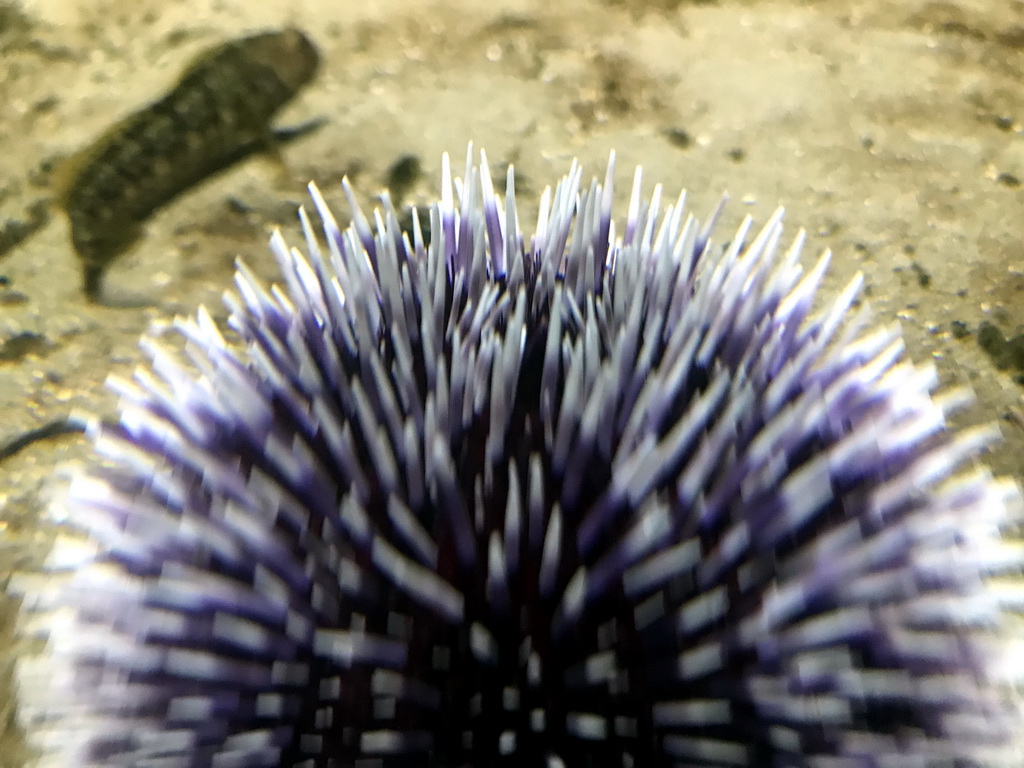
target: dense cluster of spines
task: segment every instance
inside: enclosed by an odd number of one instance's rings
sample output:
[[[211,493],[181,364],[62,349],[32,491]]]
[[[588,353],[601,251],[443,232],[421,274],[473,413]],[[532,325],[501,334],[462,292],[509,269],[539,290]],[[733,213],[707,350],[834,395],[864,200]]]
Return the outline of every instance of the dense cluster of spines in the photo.
[[[639,170],[621,237],[612,218],[612,173],[581,192],[579,166],[541,199],[536,233],[527,241],[520,230],[510,168],[504,200],[495,195],[487,164],[468,157],[464,181],[453,184],[446,157],[441,201],[431,209],[429,246],[417,221],[404,233],[386,196],[372,226],[353,201],[353,226],[341,229],[314,186],[323,240],[303,212],[306,254],[272,239],[286,288],[265,290],[240,264],[228,322],[245,346],[227,342],[207,313],[181,323],[191,367],[150,342],[151,366],[117,387],[125,403],[120,427],[99,431],[96,444],[110,465],[77,478],[64,507],[96,546],[59,596],[71,623],[51,632],[51,659],[71,702],[44,697],[26,712],[56,717],[63,765],[279,766],[415,765],[684,766],[960,766],[1005,750],[1015,720],[996,674],[1000,605],[984,578],[1014,562],[1000,542],[1012,495],[984,473],[955,477],[957,467],[992,436],[988,431],[949,436],[931,370],[904,364],[897,330],[865,331],[863,313],[850,318],[857,280],[818,319],[808,319],[827,255],[805,276],[798,265],[802,236],[779,258],[781,211],[753,238],[749,218],[724,249],[690,217],[682,202],[641,201]]]

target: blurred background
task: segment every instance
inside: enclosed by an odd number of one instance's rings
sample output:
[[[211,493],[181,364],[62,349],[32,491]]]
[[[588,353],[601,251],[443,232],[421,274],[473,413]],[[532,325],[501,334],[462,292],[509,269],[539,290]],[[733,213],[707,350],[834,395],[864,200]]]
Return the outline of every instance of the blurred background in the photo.
[[[746,213],[763,222],[779,204],[786,206],[789,237],[803,227],[809,235],[805,264],[827,247],[834,253],[823,302],[861,271],[876,322],[901,324],[913,360],[934,362],[943,386],[969,386],[977,403],[957,416],[960,424],[999,423],[1005,439],[986,459],[997,473],[1024,479],[1024,189],[1024,3],[1019,0],[766,2],[733,0],[404,1],[304,0],[0,0],[0,446],[76,412],[113,416],[117,401],[103,386],[109,374],[128,375],[141,360],[138,336],[204,304],[219,321],[237,256],[268,281],[277,274],[265,241],[276,227],[297,244],[296,210],[307,201],[305,184],[315,179],[343,223],[349,212],[339,185],[346,174],[367,207],[385,187],[402,206],[429,203],[439,182],[441,152],[449,152],[460,176],[468,143],[485,150],[496,181],[514,163],[521,218],[529,222],[541,193],[579,157],[586,178],[603,174],[610,149],[617,150],[618,197],[627,194],[634,165],[643,165],[647,189],[660,182],[671,199],[685,186],[692,211],[703,218],[726,191],[731,199],[719,231],[727,234]],[[321,128],[279,146],[276,158],[254,153],[176,198],[147,221],[139,239],[105,276],[110,293],[146,297],[131,307],[87,303],[66,218],[52,200],[62,169],[121,118],[168,93],[188,64],[211,47],[254,30],[299,27],[315,42],[323,58],[320,72],[273,121],[277,128],[323,119]],[[17,571],[38,569],[54,535],[44,509],[65,467],[84,459],[89,449],[80,434],[37,441],[0,460],[0,587]],[[21,768],[27,759],[12,692],[15,599],[0,594],[0,768]]]

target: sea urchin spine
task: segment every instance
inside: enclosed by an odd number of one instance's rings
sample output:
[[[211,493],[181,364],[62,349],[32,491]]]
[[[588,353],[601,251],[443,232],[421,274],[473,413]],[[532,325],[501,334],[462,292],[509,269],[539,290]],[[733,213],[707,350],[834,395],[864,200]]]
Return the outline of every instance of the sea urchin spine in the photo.
[[[905,364],[897,330],[865,331],[865,313],[851,313],[857,280],[814,320],[809,315],[828,255],[804,276],[798,264],[803,235],[780,257],[781,211],[754,237],[748,218],[724,249],[683,208],[683,198],[663,207],[660,187],[642,203],[639,170],[621,235],[612,218],[612,174],[581,191],[579,165],[542,198],[535,235],[520,231],[511,168],[502,201],[483,157],[453,186],[446,157],[441,201],[431,209],[429,246],[417,220],[405,234],[386,195],[373,227],[356,206],[352,226],[342,230],[313,186],[327,250],[303,212],[306,255],[272,238],[286,288],[265,290],[240,263],[228,323],[245,345],[227,342],[205,310],[178,325],[188,342],[189,366],[150,341],[151,366],[116,387],[124,400],[120,426],[96,428],[96,447],[107,463],[75,479],[61,509],[88,534],[89,552],[44,607],[50,645],[43,691],[24,685],[22,713],[55,765],[70,766],[736,766],[966,766],[1007,759],[1019,743],[1020,716],[1004,686],[1001,596],[987,579],[1021,562],[1000,536],[1020,504],[1013,488],[957,468],[992,437],[989,431],[950,435],[932,371]]]

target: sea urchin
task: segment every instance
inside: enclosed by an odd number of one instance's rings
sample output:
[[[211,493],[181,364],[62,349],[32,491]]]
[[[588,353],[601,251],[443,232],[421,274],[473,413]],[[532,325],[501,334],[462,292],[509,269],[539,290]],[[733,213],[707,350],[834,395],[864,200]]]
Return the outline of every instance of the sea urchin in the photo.
[[[91,550],[45,607],[50,645],[43,690],[25,685],[23,714],[56,766],[344,766],[968,766],[1009,754],[1019,718],[1002,685],[1001,602],[986,578],[1017,562],[999,536],[1018,504],[1012,488],[956,468],[992,436],[988,431],[951,435],[932,392],[935,372],[903,363],[898,330],[865,331],[865,314],[851,312],[857,281],[815,320],[808,316],[828,255],[804,276],[797,263],[803,236],[780,257],[781,211],[754,237],[749,218],[723,248],[676,203],[641,202],[639,170],[621,234],[612,218],[612,174],[581,191],[579,166],[541,199],[536,233],[527,240],[520,230],[510,169],[502,201],[483,158],[453,187],[446,157],[441,201],[431,209],[429,246],[417,222],[404,234],[386,195],[373,227],[354,204],[354,224],[342,230],[313,186],[327,250],[303,212],[307,254],[272,239],[287,289],[265,290],[240,263],[228,323],[245,345],[227,342],[206,312],[179,324],[191,361],[187,366],[150,341],[151,366],[117,387],[124,404],[119,426],[95,429],[103,465],[75,479],[61,508],[89,536]]]

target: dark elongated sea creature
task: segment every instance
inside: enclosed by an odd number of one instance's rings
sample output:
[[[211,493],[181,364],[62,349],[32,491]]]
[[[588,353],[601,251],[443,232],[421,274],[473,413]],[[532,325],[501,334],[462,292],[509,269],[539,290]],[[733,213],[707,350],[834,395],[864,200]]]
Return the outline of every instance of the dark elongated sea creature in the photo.
[[[306,254],[272,239],[286,287],[266,290],[240,264],[228,322],[242,344],[227,340],[206,312],[179,324],[191,363],[183,364],[151,340],[152,365],[116,387],[124,399],[120,425],[94,430],[101,464],[76,478],[59,509],[88,539],[67,539],[53,552],[52,569],[71,571],[57,588],[27,592],[28,608],[49,635],[49,651],[22,666],[21,716],[52,766],[445,766],[763,766],[964,768],[1019,759],[1022,717],[1008,690],[1012,658],[1003,620],[1005,595],[989,578],[1022,564],[1001,533],[1020,509],[1016,490],[961,465],[993,437],[988,430],[953,435],[945,425],[946,401],[933,399],[934,371],[904,363],[898,330],[867,331],[864,312],[850,314],[859,280],[814,318],[810,308],[828,257],[804,275],[798,264],[803,235],[780,256],[781,212],[754,236],[748,219],[722,250],[677,201],[641,200],[639,171],[625,220],[612,219],[612,175],[581,190],[579,166],[542,197],[535,234],[522,233],[510,169],[504,198],[495,195],[485,161],[453,188],[446,158],[441,200],[430,210],[432,241],[400,231],[388,198],[373,227],[357,208],[352,226],[342,230],[313,187],[327,246],[304,215]]]
[[[168,94],[123,119],[70,162],[59,185],[57,201],[69,218],[73,244],[83,263],[85,293],[91,301],[101,299],[102,278],[109,265],[135,241],[146,218],[177,195],[258,148],[272,149],[276,138],[269,121],[314,75],[319,65],[319,52],[304,32],[291,28],[257,33],[223,43],[197,57]]]

